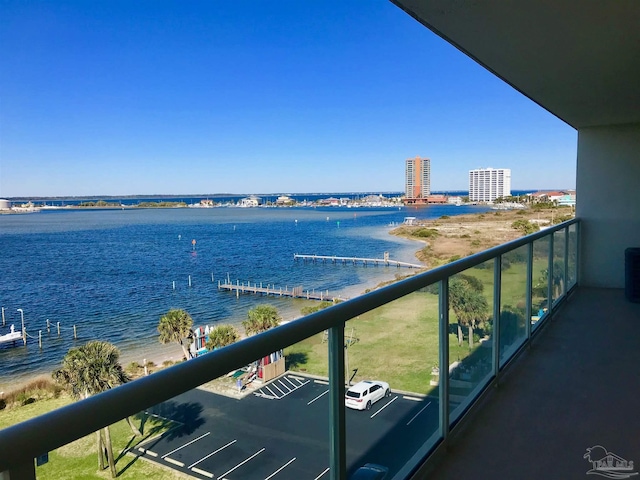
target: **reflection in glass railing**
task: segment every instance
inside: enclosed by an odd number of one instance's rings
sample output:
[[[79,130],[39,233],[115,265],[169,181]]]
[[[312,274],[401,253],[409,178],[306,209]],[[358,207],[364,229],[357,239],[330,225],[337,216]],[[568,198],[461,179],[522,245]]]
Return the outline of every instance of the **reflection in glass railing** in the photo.
[[[553,261],[552,294],[554,303],[564,295],[566,287],[565,280],[566,247],[565,242],[566,234],[565,229],[561,229],[553,234],[553,246],[554,244]]]
[[[488,260],[449,278],[449,304],[450,333],[449,395],[450,401],[450,422],[454,424],[493,376],[493,324],[494,260]]]
[[[577,283],[577,275],[578,237],[577,232],[578,224],[573,224],[568,227],[568,251],[567,260],[568,268],[567,289],[569,289]]]
[[[533,241],[532,281],[532,289],[531,293],[532,297],[532,316],[531,323],[534,330],[539,326],[539,322],[545,317],[548,311],[548,283],[549,279],[548,275],[549,265],[549,236]]]
[[[527,293],[527,269],[529,256],[528,251],[528,246],[525,245],[503,255],[501,259],[500,326],[500,366],[504,365],[526,339]]]

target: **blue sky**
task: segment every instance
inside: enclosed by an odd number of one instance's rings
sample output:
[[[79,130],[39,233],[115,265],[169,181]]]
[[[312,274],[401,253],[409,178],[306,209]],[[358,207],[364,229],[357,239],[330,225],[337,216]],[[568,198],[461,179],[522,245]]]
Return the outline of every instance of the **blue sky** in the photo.
[[[512,189],[574,188],[577,132],[493,76],[389,2],[369,0],[330,1],[190,0],[1,1],[0,11],[0,197],[90,195],[403,191],[405,159],[418,155],[432,159],[432,190],[466,189],[469,169],[483,167],[512,168]]]

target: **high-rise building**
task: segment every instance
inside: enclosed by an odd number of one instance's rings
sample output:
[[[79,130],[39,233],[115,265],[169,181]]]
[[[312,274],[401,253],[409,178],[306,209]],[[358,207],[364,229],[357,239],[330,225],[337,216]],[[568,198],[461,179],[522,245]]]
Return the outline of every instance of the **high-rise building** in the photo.
[[[490,202],[502,197],[506,197],[511,195],[511,169],[506,169],[483,168],[485,169],[477,169],[469,171],[469,201]]]
[[[430,194],[430,159],[417,156],[415,158],[407,159],[406,162],[406,172],[405,195],[406,199],[409,201],[413,199],[426,199]]]

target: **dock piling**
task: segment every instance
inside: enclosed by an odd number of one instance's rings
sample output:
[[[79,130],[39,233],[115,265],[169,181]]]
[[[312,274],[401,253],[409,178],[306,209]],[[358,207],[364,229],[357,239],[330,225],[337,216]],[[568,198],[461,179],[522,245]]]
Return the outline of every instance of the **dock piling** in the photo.
[[[74,340],[77,339],[77,332],[76,325],[74,325],[73,328],[74,336]]]
[[[39,348],[42,349],[42,330],[39,330],[39,334],[38,338],[39,342]]]
[[[47,333],[50,333],[50,323],[49,319],[46,319],[46,325]]]
[[[57,322],[57,332],[59,338],[60,336],[60,322]]]

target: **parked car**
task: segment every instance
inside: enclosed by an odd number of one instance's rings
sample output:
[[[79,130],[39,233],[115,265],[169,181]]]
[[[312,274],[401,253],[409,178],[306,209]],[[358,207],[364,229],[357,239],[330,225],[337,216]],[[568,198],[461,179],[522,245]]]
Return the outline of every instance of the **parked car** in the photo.
[[[345,395],[345,404],[347,407],[359,410],[369,410],[374,403],[383,398],[390,395],[390,389],[388,383],[381,381],[374,381],[364,380],[366,381],[361,381],[348,389]]]

